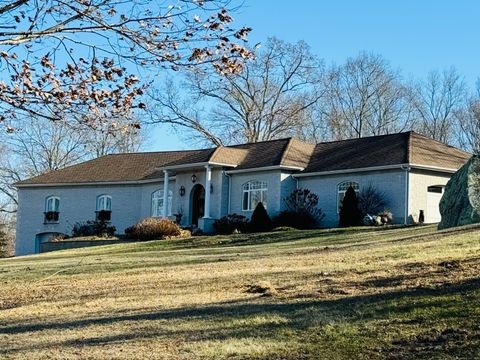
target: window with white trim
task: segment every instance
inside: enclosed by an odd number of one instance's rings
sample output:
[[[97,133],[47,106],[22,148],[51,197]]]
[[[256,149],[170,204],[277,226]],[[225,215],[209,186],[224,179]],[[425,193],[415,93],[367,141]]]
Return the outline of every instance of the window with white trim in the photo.
[[[359,185],[357,182],[349,181],[345,181],[337,185],[337,212],[339,212],[346,192],[350,186],[353,188],[357,196],[359,195]]]
[[[154,217],[162,217],[163,215],[164,198],[164,194],[163,190],[158,190],[152,193],[151,210],[151,216]],[[168,204],[167,211],[167,216],[172,216],[173,198],[173,192],[170,190],[168,193],[167,206]]]
[[[259,202],[262,202],[263,206],[267,209],[267,193],[268,189],[267,182],[263,181],[249,181],[243,185],[242,200],[242,211],[253,211]]]
[[[110,221],[111,219],[112,207],[112,199],[110,195],[101,195],[97,197],[96,206],[96,216],[97,220],[106,221]]]
[[[45,203],[44,222],[47,223],[55,223],[59,221],[59,214],[60,198],[56,196],[50,196],[45,199]]]

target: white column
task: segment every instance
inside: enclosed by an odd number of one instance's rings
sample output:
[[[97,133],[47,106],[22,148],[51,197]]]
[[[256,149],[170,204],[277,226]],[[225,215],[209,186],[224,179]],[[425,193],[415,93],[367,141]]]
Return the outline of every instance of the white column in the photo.
[[[205,166],[206,170],[205,189],[205,203],[204,218],[210,218],[210,199],[211,195],[210,191],[211,187],[211,168],[209,165]]]
[[[167,218],[168,210],[168,194],[169,176],[169,172],[166,170],[164,170],[164,181],[163,200],[163,218]]]

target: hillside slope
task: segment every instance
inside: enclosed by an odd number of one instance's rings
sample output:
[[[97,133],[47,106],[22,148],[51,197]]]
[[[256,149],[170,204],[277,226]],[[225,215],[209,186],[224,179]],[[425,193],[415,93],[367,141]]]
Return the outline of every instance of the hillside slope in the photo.
[[[170,359],[291,359],[460,358],[471,359],[480,357],[480,227],[470,227],[455,231],[437,232],[433,226],[394,229],[310,231],[224,237],[202,237],[183,240],[117,245],[65,251],[19,258],[0,260],[0,358],[109,358],[128,359],[147,358]]]

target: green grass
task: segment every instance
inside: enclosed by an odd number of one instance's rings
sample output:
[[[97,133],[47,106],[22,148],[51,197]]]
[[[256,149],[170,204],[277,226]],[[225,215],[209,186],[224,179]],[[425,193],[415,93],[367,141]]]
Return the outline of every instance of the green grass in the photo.
[[[437,232],[433,226],[366,229],[360,228],[311,231],[291,231],[265,234],[222,236],[123,244],[71,250],[17,258],[0,260],[0,358],[36,359],[45,358],[133,359],[138,358],[181,359],[408,359],[480,359],[480,227],[468,227],[453,231]],[[269,289],[264,293],[251,290],[262,286]]]

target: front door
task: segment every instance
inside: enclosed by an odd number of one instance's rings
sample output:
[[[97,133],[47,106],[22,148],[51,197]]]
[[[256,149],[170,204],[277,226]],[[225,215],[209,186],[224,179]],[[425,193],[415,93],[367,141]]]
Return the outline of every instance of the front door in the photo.
[[[198,184],[193,187],[191,194],[191,207],[192,221],[192,225],[198,226],[198,219],[204,216],[205,198],[205,190],[203,186]]]

